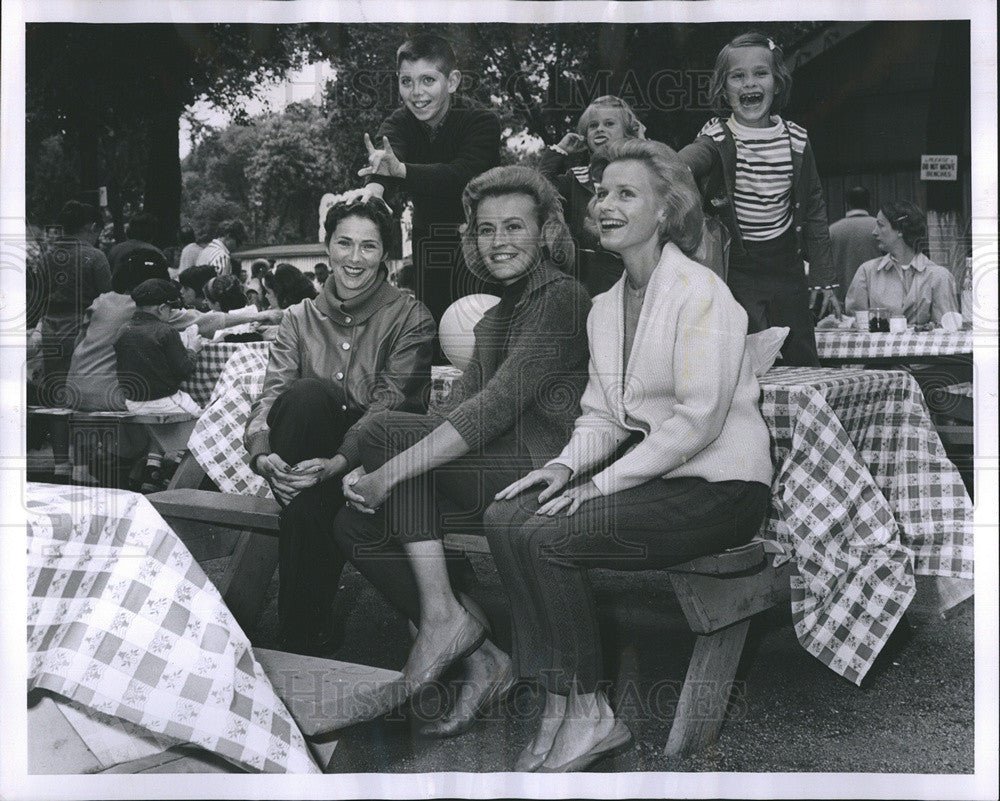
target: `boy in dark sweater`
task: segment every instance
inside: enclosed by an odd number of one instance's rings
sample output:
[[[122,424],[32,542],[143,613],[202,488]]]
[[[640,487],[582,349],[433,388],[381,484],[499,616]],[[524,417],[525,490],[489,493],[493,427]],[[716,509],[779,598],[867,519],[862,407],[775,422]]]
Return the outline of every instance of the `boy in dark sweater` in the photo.
[[[194,369],[195,357],[202,343],[198,334],[183,334],[191,340],[187,345],[179,332],[166,322],[173,310],[181,307],[181,294],[179,284],[155,277],[142,282],[130,294],[137,307],[132,317],[123,327],[115,343],[118,379],[126,398],[125,403],[129,413],[147,415],[188,415],[187,420],[149,425],[149,431],[164,453],[168,455],[187,449],[187,441],[202,410],[180,386]]]
[[[459,261],[460,247],[459,226],[465,220],[460,197],[468,180],[499,163],[501,126],[498,114],[467,101],[458,103],[455,94],[462,79],[453,49],[444,37],[423,33],[404,42],[397,51],[398,84],[403,105],[384,120],[376,136],[377,146],[365,135],[370,164],[358,173],[369,178],[362,195],[382,197],[385,189],[405,191],[413,201],[413,225],[412,234],[415,295],[426,304],[437,322],[453,300],[474,290],[475,281]]]

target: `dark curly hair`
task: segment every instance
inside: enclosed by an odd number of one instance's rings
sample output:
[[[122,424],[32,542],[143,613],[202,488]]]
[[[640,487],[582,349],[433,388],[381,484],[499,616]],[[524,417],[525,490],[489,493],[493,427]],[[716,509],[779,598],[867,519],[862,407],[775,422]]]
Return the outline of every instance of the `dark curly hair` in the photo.
[[[894,230],[900,233],[906,245],[915,251],[920,252],[927,246],[927,228],[926,215],[915,203],[905,200],[891,200],[882,204],[879,209]]]
[[[376,225],[382,241],[383,249],[387,248],[388,243],[392,241],[392,232],[393,220],[391,212],[385,202],[378,198],[371,198],[366,201],[357,201],[346,203],[337,203],[328,210],[324,223],[324,244],[328,247],[334,231],[341,220],[353,216],[359,217],[370,220]]]
[[[239,281],[234,275],[223,275],[211,278],[204,286],[204,295],[207,300],[213,303],[218,303],[221,311],[226,312],[245,307],[247,303],[247,298]]]
[[[313,299],[318,295],[314,285],[305,275],[292,265],[287,263],[278,263],[273,272],[265,273],[263,277],[263,284],[274,293],[280,309],[285,309],[305,299]]]

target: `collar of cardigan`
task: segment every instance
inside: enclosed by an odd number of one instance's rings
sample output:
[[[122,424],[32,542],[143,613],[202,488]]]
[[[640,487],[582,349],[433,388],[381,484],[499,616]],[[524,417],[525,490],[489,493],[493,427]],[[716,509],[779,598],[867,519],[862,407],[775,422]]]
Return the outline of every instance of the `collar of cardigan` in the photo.
[[[387,305],[397,296],[399,291],[388,282],[386,267],[380,267],[376,281],[364,293],[345,301],[340,299],[335,295],[333,276],[329,277],[324,284],[321,292],[315,300],[317,308],[340,325],[357,325],[366,321],[380,309]]]

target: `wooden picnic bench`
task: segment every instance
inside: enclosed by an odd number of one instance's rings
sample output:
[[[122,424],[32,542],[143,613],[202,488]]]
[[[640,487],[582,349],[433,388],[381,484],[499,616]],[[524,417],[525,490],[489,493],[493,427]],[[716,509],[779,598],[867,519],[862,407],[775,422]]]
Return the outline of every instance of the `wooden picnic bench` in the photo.
[[[689,628],[697,637],[665,749],[666,755],[689,755],[715,742],[724,722],[731,689],[752,617],[787,598],[793,562],[774,568],[761,543],[756,542],[677,565],[665,570]],[[244,625],[253,624],[277,564],[278,503],[274,499],[226,494],[202,488],[198,465],[182,464],[167,490],[146,496],[158,511],[174,526],[224,527],[240,531],[243,538],[237,548],[222,593],[233,614]],[[449,533],[444,539],[445,548],[466,553],[490,554],[485,536]],[[312,721],[309,738],[321,740],[325,733],[344,724],[333,719],[327,728]]]
[[[192,419],[187,413],[167,414],[136,414],[126,411],[86,411],[63,407],[29,406],[26,411],[27,420],[55,419],[65,421],[68,428],[71,453],[90,455],[98,453],[115,454],[121,427],[126,424],[133,424],[153,426],[180,423]],[[112,460],[102,460],[94,476],[99,486],[119,486],[116,474],[116,466]]]

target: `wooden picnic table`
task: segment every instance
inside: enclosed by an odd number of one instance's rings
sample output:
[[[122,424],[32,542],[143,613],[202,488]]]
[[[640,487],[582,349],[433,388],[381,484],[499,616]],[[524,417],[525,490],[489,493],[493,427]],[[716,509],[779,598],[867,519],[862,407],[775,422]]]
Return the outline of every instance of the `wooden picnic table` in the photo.
[[[860,683],[916,592],[914,574],[938,576],[965,583],[965,589],[949,597],[960,600],[970,594],[973,569],[972,507],[967,491],[931,424],[920,389],[908,372],[778,367],[761,377],[762,412],[771,432],[775,472],[771,510],[760,535],[773,549],[796,561],[798,575],[792,582],[792,610],[797,636],[806,650],[852,682]],[[190,441],[192,454],[221,492],[270,498],[266,482],[251,471],[241,437],[252,401],[261,391],[268,358],[260,350],[242,350],[232,356]],[[443,396],[457,371],[453,368],[434,368],[434,396]]]

